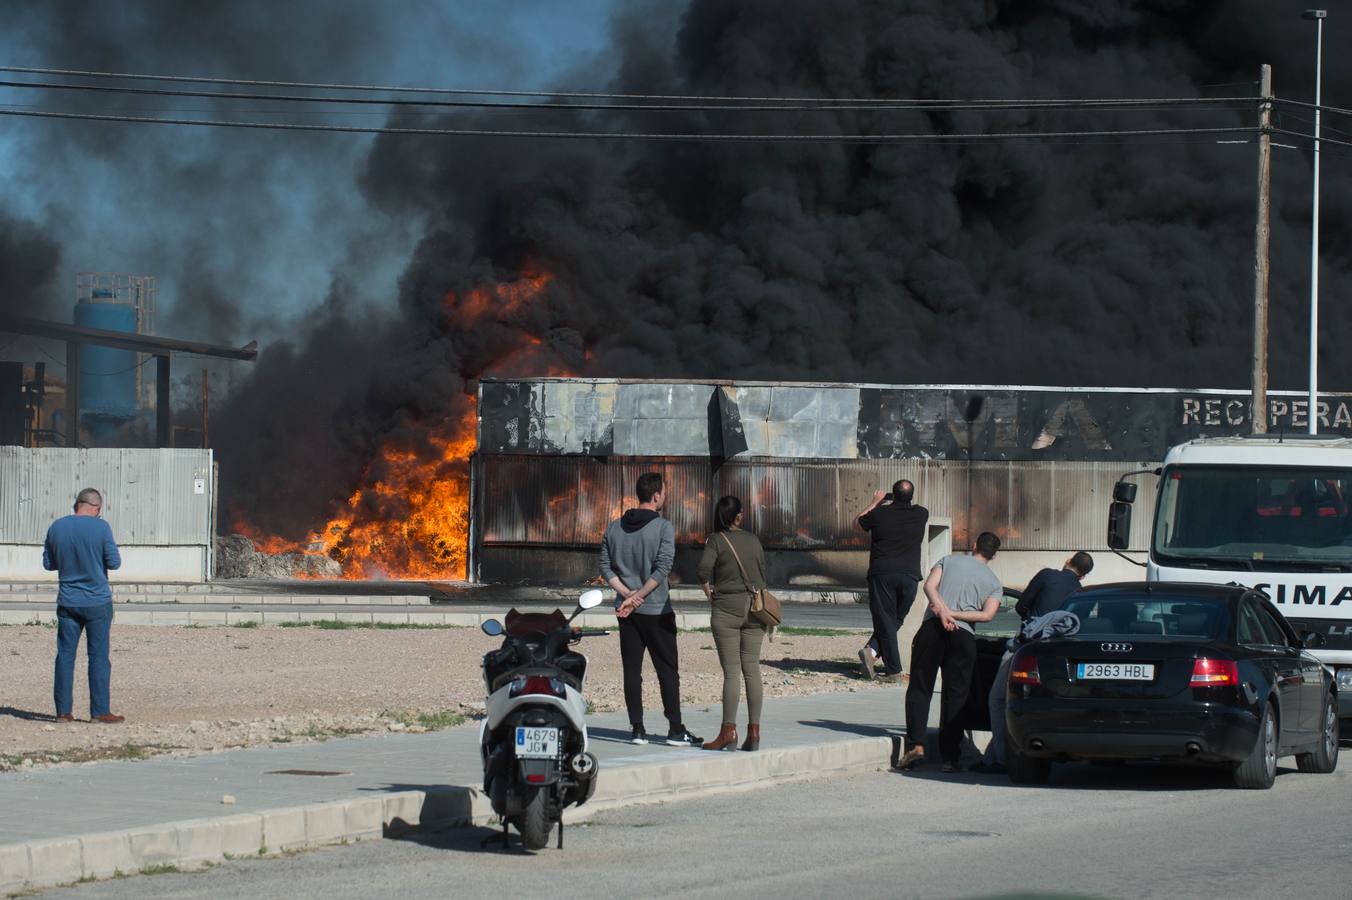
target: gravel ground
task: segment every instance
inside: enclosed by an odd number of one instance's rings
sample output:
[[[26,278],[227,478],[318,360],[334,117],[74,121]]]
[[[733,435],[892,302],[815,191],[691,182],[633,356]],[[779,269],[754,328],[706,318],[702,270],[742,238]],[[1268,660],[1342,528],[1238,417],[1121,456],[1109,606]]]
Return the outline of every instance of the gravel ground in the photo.
[[[74,724],[54,724],[51,693],[56,631],[48,626],[0,626],[0,771],[29,766],[134,758],[157,754],[194,755],[235,748],[328,739],[349,734],[444,728],[479,715],[484,703],[478,660],[497,643],[474,628],[329,630],[272,626],[208,628],[116,625],[112,637],[112,708],[127,717],[125,725],[95,725],[87,721],[88,699],[83,646],[76,664]],[[862,684],[855,655],[864,636],[784,634],[764,644],[762,669],[767,698],[856,689]],[[688,632],[680,635],[683,705],[704,706],[720,702],[721,677],[710,633]],[[586,639],[583,645],[591,661],[587,693],[597,713],[623,709],[618,636]],[[649,663],[645,668],[645,706],[660,711],[656,679]]]

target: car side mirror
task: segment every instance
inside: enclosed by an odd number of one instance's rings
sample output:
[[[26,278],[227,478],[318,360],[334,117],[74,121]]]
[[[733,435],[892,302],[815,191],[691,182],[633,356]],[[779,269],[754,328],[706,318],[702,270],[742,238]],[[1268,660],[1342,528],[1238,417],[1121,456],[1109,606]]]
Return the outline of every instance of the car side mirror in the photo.
[[[1315,649],[1323,647],[1326,643],[1326,639],[1324,635],[1311,631],[1305,631],[1300,636],[1302,646],[1307,649]]]
[[[1129,549],[1130,541],[1133,508],[1131,503],[1126,501],[1115,501],[1110,505],[1107,536],[1108,547],[1113,550],[1123,551]]]
[[[481,630],[486,634],[490,636],[501,636],[504,632],[502,624],[495,619],[490,619],[485,621],[481,625]]]

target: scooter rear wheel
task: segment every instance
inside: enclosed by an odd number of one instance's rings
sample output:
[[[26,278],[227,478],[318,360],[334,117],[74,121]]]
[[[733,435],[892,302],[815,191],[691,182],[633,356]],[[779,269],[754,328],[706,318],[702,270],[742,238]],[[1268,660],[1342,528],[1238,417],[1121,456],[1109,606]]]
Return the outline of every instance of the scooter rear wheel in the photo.
[[[540,850],[546,846],[555,823],[550,816],[548,791],[536,788],[532,791],[517,822],[524,846],[530,850]]]

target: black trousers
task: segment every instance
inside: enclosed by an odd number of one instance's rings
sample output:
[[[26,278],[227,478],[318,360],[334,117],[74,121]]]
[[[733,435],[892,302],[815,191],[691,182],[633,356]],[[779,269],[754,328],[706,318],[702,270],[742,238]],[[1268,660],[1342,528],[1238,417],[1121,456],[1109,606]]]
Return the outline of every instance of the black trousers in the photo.
[[[885,672],[889,674],[899,673],[902,669],[899,653],[897,633],[916,597],[919,578],[909,574],[880,574],[868,576],[869,602],[874,634],[868,644],[881,657]]]
[[[931,618],[923,622],[913,641],[912,652],[912,669],[905,705],[908,745],[923,744],[927,733],[930,706],[937,674],[942,670],[943,680],[942,715],[939,739],[940,754],[944,762],[958,763],[962,736],[961,718],[968,695],[977,654],[976,636],[961,627],[951,632],[945,630],[937,618]]]
[[[683,728],[681,713],[676,621],[674,611],[655,616],[633,613],[619,621],[619,630],[625,702],[631,726],[643,728],[642,669],[645,650],[650,656],[657,674],[664,713],[672,730]]]

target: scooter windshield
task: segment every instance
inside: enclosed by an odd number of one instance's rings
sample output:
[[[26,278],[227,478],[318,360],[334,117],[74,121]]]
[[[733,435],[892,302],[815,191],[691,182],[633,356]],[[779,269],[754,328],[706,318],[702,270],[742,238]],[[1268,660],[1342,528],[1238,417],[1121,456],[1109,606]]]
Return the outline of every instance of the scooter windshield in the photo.
[[[514,608],[507,612],[504,621],[505,632],[508,636],[524,639],[533,634],[542,636],[546,636],[568,625],[567,617],[558,609],[548,613],[520,613]]]

